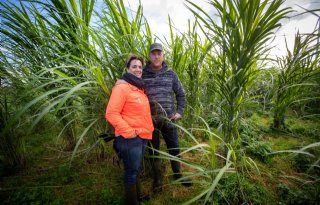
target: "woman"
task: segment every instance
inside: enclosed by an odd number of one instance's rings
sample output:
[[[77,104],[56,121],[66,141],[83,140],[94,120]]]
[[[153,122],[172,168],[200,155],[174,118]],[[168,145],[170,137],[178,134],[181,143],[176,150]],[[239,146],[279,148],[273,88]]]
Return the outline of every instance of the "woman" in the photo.
[[[113,87],[111,96],[107,107],[105,116],[115,129],[115,148],[123,161],[124,167],[124,179],[126,204],[138,204],[139,186],[137,183],[137,179],[139,174],[141,161],[142,161],[146,144],[146,140],[151,140],[154,128],[153,126],[148,99],[144,92],[144,84],[142,78],[143,58],[135,55],[130,55],[126,65],[128,70],[128,72],[121,77],[123,83],[118,83]]]

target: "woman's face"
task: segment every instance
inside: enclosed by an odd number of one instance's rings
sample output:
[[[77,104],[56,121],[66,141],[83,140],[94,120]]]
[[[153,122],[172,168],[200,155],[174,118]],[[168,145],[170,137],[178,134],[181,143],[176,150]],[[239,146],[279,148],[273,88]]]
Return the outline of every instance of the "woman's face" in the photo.
[[[143,77],[142,76],[142,62],[140,60],[134,59],[136,60],[132,60],[130,63],[130,65],[128,69],[128,73],[130,73],[134,75],[139,78]]]

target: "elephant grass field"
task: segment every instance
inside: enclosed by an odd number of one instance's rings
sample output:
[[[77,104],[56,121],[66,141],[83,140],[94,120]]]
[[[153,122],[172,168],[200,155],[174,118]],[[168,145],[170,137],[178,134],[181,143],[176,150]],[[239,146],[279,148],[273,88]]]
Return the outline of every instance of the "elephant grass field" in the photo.
[[[141,2],[136,8],[126,7],[124,0],[104,0],[98,4],[96,0],[0,1],[0,93],[0,201],[5,204],[123,204],[122,166],[111,144],[98,137],[104,133],[113,133],[113,127],[106,122],[104,115],[113,86],[125,71],[125,60],[130,53],[138,54],[147,60],[150,45],[154,42],[161,42],[164,47],[167,64],[177,73],[186,92],[186,106],[183,118],[174,125],[178,128],[181,151],[180,157],[169,156],[162,142],[160,154],[164,183],[163,192],[152,193],[152,171],[147,151],[143,161],[141,175],[143,191],[150,194],[150,199],[141,203],[146,205],[183,204],[320,204],[320,65],[319,44],[320,34],[317,29],[310,33],[296,33],[292,49],[287,47],[286,55],[273,57],[269,55],[270,45],[283,20],[292,16],[294,11],[283,4],[284,0],[209,0],[206,5],[214,10],[215,14],[209,13],[198,5],[196,0],[185,0],[185,5],[194,16],[194,21],[188,20],[188,28],[185,32],[177,31],[170,16],[166,19],[171,34],[165,38],[153,33],[143,12],[143,6]],[[184,178],[174,181],[169,160],[181,161]],[[191,179],[194,186],[186,187],[181,185],[183,179]],[[319,10],[304,11],[319,15]]]

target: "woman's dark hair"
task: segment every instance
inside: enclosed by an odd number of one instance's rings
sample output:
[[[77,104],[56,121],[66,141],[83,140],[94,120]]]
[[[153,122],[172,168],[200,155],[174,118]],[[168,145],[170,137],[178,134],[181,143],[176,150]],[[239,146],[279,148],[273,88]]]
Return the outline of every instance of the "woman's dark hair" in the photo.
[[[137,55],[133,54],[132,54],[130,55],[129,55],[126,66],[128,69],[130,67],[131,61],[136,60],[142,61],[141,62],[143,67],[144,63],[144,62],[143,58]]]

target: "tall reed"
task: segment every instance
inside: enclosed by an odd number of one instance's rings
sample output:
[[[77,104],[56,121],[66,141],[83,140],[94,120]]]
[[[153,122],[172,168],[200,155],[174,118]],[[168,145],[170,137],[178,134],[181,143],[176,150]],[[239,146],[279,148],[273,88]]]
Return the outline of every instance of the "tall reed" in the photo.
[[[273,104],[273,122],[272,127],[276,129],[286,129],[285,120],[285,115],[288,108],[293,104],[298,103],[302,101],[306,102],[312,100],[317,96],[312,96],[305,92],[308,87],[318,85],[310,80],[319,74],[319,57],[318,52],[319,46],[316,42],[318,37],[314,34],[302,35],[297,33],[295,37],[293,51],[290,51],[287,47],[287,55],[283,57],[278,57],[278,60],[277,60],[279,68],[278,73],[276,76],[276,81],[272,90],[274,91]]]
[[[195,3],[188,1],[188,7],[201,22],[201,27],[206,35],[207,39],[216,45],[213,49],[216,55],[211,55],[208,70],[213,76],[212,83],[214,84],[213,88],[219,99],[219,114],[222,125],[223,136],[226,142],[232,147],[238,147],[240,137],[238,128],[239,124],[239,120],[241,117],[243,104],[248,101],[247,94],[259,69],[259,61],[264,59],[265,55],[270,48],[265,45],[272,39],[274,30],[281,26],[280,21],[290,12],[290,8],[282,8],[283,0],[270,1],[266,0],[261,1],[237,0],[222,0],[224,1],[213,0],[208,3],[217,10],[219,19],[218,23],[215,19],[216,17],[207,13]]]

